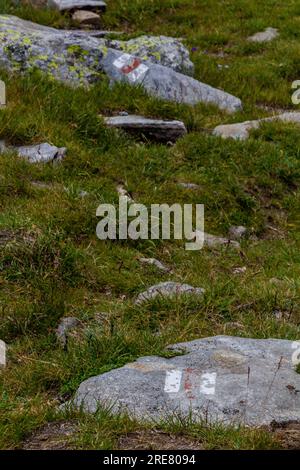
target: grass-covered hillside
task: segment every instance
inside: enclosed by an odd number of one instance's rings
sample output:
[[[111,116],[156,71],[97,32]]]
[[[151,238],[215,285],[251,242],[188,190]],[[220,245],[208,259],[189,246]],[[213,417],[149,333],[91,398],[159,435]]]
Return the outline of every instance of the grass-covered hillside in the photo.
[[[40,432],[48,433],[49,448],[59,441],[62,447],[75,449],[148,448],[165,445],[197,448],[256,449],[279,448],[284,444],[280,437],[265,430],[244,428],[234,429],[176,420],[144,426],[125,416],[111,416],[108,410],[101,410],[93,417],[74,412],[57,412],[59,405],[70,398],[83,380],[121,366],[141,356],[164,354],[165,345],[220,334],[257,338],[300,339],[300,126],[284,123],[266,123],[246,141],[223,140],[210,134],[216,125],[266,117],[279,110],[300,110],[291,100],[293,81],[300,80],[300,3],[296,0],[108,0],[107,12],[103,17],[103,29],[126,32],[126,39],[146,34],[179,37],[190,51],[195,67],[195,78],[239,97],[244,105],[243,111],[231,116],[212,106],[199,105],[192,107],[151,99],[143,90],[118,84],[111,89],[107,78],[88,89],[73,89],[35,72],[29,75],[10,75],[0,68],[0,77],[7,85],[7,108],[0,110],[0,139],[13,146],[46,142],[69,149],[61,164],[31,164],[10,152],[0,154],[0,337],[8,346],[7,368],[0,370],[0,449],[14,449],[29,446]],[[148,205],[155,203],[205,203],[205,230],[212,234],[226,236],[231,225],[247,226],[248,234],[240,250],[224,248],[187,252],[182,241],[100,241],[96,236],[96,209],[101,202],[119,204],[116,188],[121,183],[137,202]],[[189,133],[172,146],[140,141],[120,132],[107,129],[101,116],[117,114],[122,111],[152,117],[183,120]],[[160,299],[138,307],[133,302],[137,295],[151,285],[169,280],[206,288],[205,298]],[[35,22],[60,28],[75,27],[69,16],[38,7],[0,0],[0,13],[9,13]],[[60,346],[54,333],[63,316],[78,317],[81,325],[70,335],[66,349]],[[269,26],[279,29],[279,37],[269,43],[258,44],[247,41],[248,36]],[[165,273],[139,262],[140,257],[157,258],[173,271]],[[198,188],[186,189],[179,182],[196,183]],[[239,267],[247,267],[240,274],[234,270]],[[60,434],[61,426],[71,432]]]

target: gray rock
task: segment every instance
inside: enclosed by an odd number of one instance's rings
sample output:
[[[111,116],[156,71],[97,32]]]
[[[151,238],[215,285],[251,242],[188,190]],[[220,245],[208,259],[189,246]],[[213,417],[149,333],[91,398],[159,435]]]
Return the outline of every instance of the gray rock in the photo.
[[[66,153],[66,148],[60,148],[51,145],[47,143],[43,143],[38,145],[27,146],[17,147],[15,148],[19,156],[27,159],[31,163],[43,163],[56,161],[61,161],[64,157]]]
[[[236,140],[245,140],[249,138],[249,134],[251,130],[259,128],[262,123],[267,122],[279,121],[300,124],[300,112],[288,112],[266,118],[258,119],[260,120],[246,121],[241,123],[237,123],[225,125],[220,125],[215,128],[212,135],[223,137],[221,138],[232,138]]]
[[[231,247],[236,249],[240,249],[240,245],[237,241],[226,238],[213,235],[205,232],[204,235],[204,246],[211,248],[215,248],[223,246],[227,247]],[[199,233],[199,234],[203,234],[203,232],[196,231],[195,234]],[[200,239],[200,235],[199,236]]]
[[[231,226],[229,229],[229,239],[232,240],[240,240],[246,236],[247,232],[247,228],[243,226]]]
[[[132,115],[126,116],[117,116],[105,118],[104,119],[108,127],[113,128],[118,128],[135,135],[143,136],[147,138],[161,142],[174,142],[178,139],[186,134],[187,132],[186,128],[183,122],[175,120],[171,121],[146,118],[142,116]]]
[[[113,40],[107,40],[107,47],[121,51],[141,58],[146,61],[166,66],[178,72],[184,73],[188,75],[193,75],[194,71],[194,65],[190,59],[189,52],[185,47],[180,40],[171,37],[161,36],[156,37],[150,36],[142,36],[127,41]]]
[[[157,420],[176,415],[189,417],[191,412],[194,420],[204,419],[210,423],[238,424],[256,426],[300,421],[300,375],[296,373],[292,360],[295,345],[292,341],[272,339],[253,339],[223,336],[217,336],[174,345],[168,349],[174,352],[185,352],[185,354],[167,359],[160,357],[144,357],[123,367],[86,380],[80,386],[72,403],[77,407],[83,406],[84,411],[94,413],[99,405],[112,407],[113,412],[125,411],[141,421]]]
[[[107,47],[107,39],[94,37],[91,35],[74,33],[73,31],[59,30],[43,26],[8,15],[0,15],[0,62],[1,66],[11,72],[23,72],[34,69],[74,86],[86,85],[102,79],[104,71],[112,83],[117,82],[124,82],[134,86],[142,86],[149,94],[161,99],[194,105],[200,102],[208,104],[213,104],[229,112],[234,112],[242,108],[241,101],[237,98],[227,93],[200,82],[190,77],[177,72],[172,69],[132,55]]]
[[[65,347],[67,343],[67,339],[68,333],[78,326],[81,322],[75,317],[66,317],[61,320],[61,321],[56,331],[56,336],[58,340],[62,347]]]
[[[83,26],[90,25],[99,25],[101,21],[99,16],[98,14],[91,11],[82,10],[78,10],[74,12],[72,16],[72,20],[78,23]]]
[[[278,29],[270,27],[267,27],[265,31],[261,32],[259,32],[249,37],[248,38],[249,41],[256,42],[268,42],[274,39],[279,36]]]
[[[51,8],[58,9],[56,10],[62,11],[78,9],[82,8],[89,9],[87,8],[95,9],[103,11],[105,11],[107,6],[105,2],[101,0],[48,0],[48,6]]]
[[[5,143],[3,140],[0,146],[0,153],[7,151],[16,151],[19,156],[27,159],[31,163],[37,163],[56,162],[61,161],[64,157],[66,153],[67,149],[63,147],[61,148],[45,143],[34,145],[27,146],[13,147],[12,146],[6,147]]]
[[[154,258],[141,258],[139,259],[140,263],[154,266],[158,269],[164,272],[168,272],[172,271],[166,266],[158,260]]]
[[[201,288],[196,288],[191,286],[187,284],[181,284],[177,282],[167,281],[169,282],[163,282],[156,285],[152,286],[145,291],[139,294],[135,302],[136,305],[138,305],[161,296],[163,298],[172,298],[177,297],[183,295],[191,295],[202,296],[205,291]]]

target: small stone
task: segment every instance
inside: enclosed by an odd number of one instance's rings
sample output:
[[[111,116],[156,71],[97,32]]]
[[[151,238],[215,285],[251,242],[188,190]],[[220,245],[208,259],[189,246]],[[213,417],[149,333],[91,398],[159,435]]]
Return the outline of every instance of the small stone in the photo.
[[[16,151],[19,156],[27,159],[31,163],[36,163],[57,162],[62,160],[65,156],[67,149],[65,148],[59,148],[46,143],[41,144],[28,146],[14,147],[0,147],[0,153],[7,151]]]
[[[246,266],[242,266],[244,267],[237,267],[232,270],[232,273],[236,275],[240,275],[245,273],[247,270]]]
[[[76,10],[72,16],[72,20],[79,23],[81,26],[92,25],[99,26],[100,22],[100,16],[97,14],[91,11],[81,10]]]
[[[117,191],[120,196],[128,198],[127,199],[128,203],[134,203],[134,201],[133,199],[126,189],[122,184],[119,184],[116,188]]]
[[[247,232],[247,228],[243,226],[231,226],[229,229],[229,238],[232,240],[240,240],[246,236]]]
[[[217,126],[213,131],[213,135],[222,137],[223,138],[232,138],[236,140],[245,140],[249,138],[249,134],[251,130],[259,128],[262,123],[267,122],[272,122],[276,121],[287,122],[293,123],[300,124],[300,112],[287,112],[281,114],[266,118],[258,119],[260,120],[246,121],[241,123],[237,123]]]
[[[61,321],[56,331],[56,335],[58,340],[62,347],[65,347],[67,343],[67,339],[68,333],[79,325],[80,323],[79,319],[75,317],[66,317],[61,320]]]
[[[256,42],[268,42],[276,38],[279,34],[278,29],[270,27],[267,27],[265,31],[256,33],[248,38],[249,41]]]
[[[88,196],[90,194],[86,191],[82,190],[79,192],[79,197],[82,198],[84,198]]]
[[[161,120],[157,119],[151,119],[136,115],[130,115],[120,116],[104,118],[107,126],[111,128],[118,128],[135,135],[146,137],[146,138],[162,142],[174,142],[178,139],[186,134],[187,132],[186,128],[183,122],[174,120],[174,121]]]
[[[177,282],[167,281],[169,282],[163,282],[156,285],[152,286],[145,291],[139,294],[135,302],[136,305],[138,305],[161,296],[163,298],[173,298],[182,295],[192,295],[203,296],[205,291],[201,288],[196,288],[187,284],[181,284]]]
[[[153,265],[160,270],[164,272],[170,272],[170,268],[169,268],[162,263],[158,260],[154,258],[140,258],[139,261],[143,264]]]

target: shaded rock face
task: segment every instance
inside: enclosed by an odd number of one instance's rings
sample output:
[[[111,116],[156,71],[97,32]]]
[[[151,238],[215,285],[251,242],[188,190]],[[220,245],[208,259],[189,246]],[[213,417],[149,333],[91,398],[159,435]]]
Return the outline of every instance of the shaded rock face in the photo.
[[[159,357],[142,357],[135,362],[87,380],[81,384],[74,398],[74,405],[78,407],[82,405],[86,412],[95,412],[99,403],[103,406],[111,405],[113,412],[125,411],[142,421],[165,418],[175,413],[188,417],[191,411],[194,419],[206,419],[210,422],[223,422],[227,424],[242,424],[259,426],[292,421],[300,421],[300,375],[296,373],[292,364],[293,342],[285,340],[261,340],[223,336],[218,336],[174,345],[169,348],[175,352],[184,351],[184,355],[167,359]]]
[[[111,82],[125,82],[131,85],[141,85],[149,94],[162,99],[193,105],[201,102],[215,105],[229,112],[234,112],[241,109],[241,101],[236,97],[202,83],[188,76],[178,73],[169,67],[163,66],[127,53],[107,47],[107,40],[71,31],[65,31],[38,25],[12,16],[0,15],[0,65],[10,71],[24,71],[37,69],[51,77],[75,86],[82,85],[87,85],[101,79],[104,72],[109,78]]]
[[[77,22],[82,26],[92,25],[99,26],[101,22],[100,16],[97,14],[93,12],[84,10],[76,10],[72,16],[72,20]]]
[[[182,295],[195,295],[202,296],[205,290],[201,288],[196,288],[187,284],[181,284],[177,282],[169,281],[167,282],[163,282],[156,285],[152,286],[145,291],[138,295],[137,300],[136,298],[135,304],[140,304],[145,302],[156,298],[160,296],[163,298],[170,298]]]

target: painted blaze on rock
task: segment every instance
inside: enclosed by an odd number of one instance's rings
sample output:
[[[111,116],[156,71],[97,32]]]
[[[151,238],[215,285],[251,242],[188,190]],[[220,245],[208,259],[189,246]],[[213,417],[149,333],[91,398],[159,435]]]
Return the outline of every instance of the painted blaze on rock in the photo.
[[[77,406],[82,406],[88,412],[95,412],[98,406],[112,406],[113,412],[125,411],[141,420],[160,419],[178,413],[187,417],[191,411],[195,419],[207,419],[211,422],[223,422],[229,424],[265,425],[273,422],[282,423],[290,421],[300,421],[300,375],[296,373],[292,360],[295,342],[271,339],[263,340],[222,336],[217,336],[174,345],[168,348],[185,354],[169,359],[158,357],[145,357],[119,368],[87,380],[80,385],[73,402]]]
[[[2,66],[10,71],[24,72],[33,69],[37,69],[51,77],[75,86],[86,85],[103,79],[103,72],[107,75],[112,83],[117,82],[125,82],[131,85],[140,85],[151,95],[162,99],[194,105],[201,102],[214,104],[232,113],[241,108],[241,101],[236,97],[202,83],[186,75],[177,72],[169,66],[164,66],[167,55],[162,54],[159,59],[149,52],[147,59],[124,51],[127,43],[122,41],[121,50],[117,50],[111,47],[107,39],[99,38],[86,34],[82,35],[75,31],[58,30],[43,26],[8,15],[0,15],[0,61]],[[166,44],[162,43],[160,48],[170,47],[170,41]],[[174,67],[178,66],[177,61]]]

